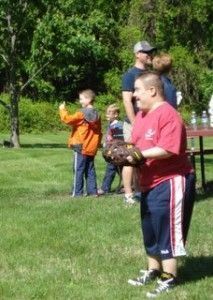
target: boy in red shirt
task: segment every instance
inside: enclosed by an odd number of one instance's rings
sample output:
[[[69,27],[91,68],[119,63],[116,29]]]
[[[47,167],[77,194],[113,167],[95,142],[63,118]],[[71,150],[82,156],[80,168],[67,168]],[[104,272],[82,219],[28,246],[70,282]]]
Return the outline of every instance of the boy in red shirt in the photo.
[[[136,79],[134,96],[136,97],[138,105],[141,111],[137,115],[133,126],[132,137],[132,141],[141,151],[146,160],[145,164],[139,169],[139,183],[142,192],[141,203],[141,220],[144,243],[148,260],[148,270],[142,271],[143,275],[137,278],[127,281],[132,285],[143,285],[160,276],[156,289],[147,293],[147,297],[155,297],[160,293],[167,291],[172,288],[177,284],[177,257],[186,255],[185,244],[190,222],[193,207],[195,192],[195,178],[193,170],[186,153],[186,131],[181,118],[174,108],[164,101],[164,92],[160,76],[154,72],[145,72]]]
[[[68,112],[65,107],[65,103],[63,103],[59,106],[59,110],[61,121],[68,125],[72,126],[72,131],[69,138],[68,142],[68,146],[74,150],[74,176],[72,192],[71,193],[73,197],[78,196],[82,196],[84,193],[84,177],[86,181],[86,189],[87,195],[93,195],[97,196],[97,190],[96,175],[94,163],[94,158],[96,154],[101,141],[102,134],[101,131],[101,121],[98,112],[94,109],[93,104],[95,98],[95,94],[92,90],[88,89],[79,93],[79,101],[82,107],[82,109],[71,115]]]

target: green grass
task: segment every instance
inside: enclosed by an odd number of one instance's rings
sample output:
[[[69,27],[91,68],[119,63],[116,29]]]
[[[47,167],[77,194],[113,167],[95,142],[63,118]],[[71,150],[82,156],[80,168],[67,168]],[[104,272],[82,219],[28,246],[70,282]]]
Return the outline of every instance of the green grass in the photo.
[[[139,268],[146,268],[146,260],[141,238],[139,215],[139,206],[126,208],[123,203],[121,194],[95,199],[91,197],[73,199],[68,196],[71,180],[71,152],[65,147],[67,132],[58,134],[24,135],[21,139],[23,146],[20,150],[0,148],[0,210],[1,214],[0,237],[0,299],[114,299],[118,300],[135,299],[145,299],[145,293],[151,287],[136,288],[127,285],[128,278],[137,275]],[[187,249],[190,256],[180,260],[179,265],[180,275],[182,284],[168,295],[164,295],[158,299],[212,299],[213,269],[212,214],[213,196],[211,192],[198,195],[193,216]],[[104,175],[104,163],[99,152],[96,162],[99,185]],[[207,180],[213,180],[213,174],[212,170],[213,156],[207,156]],[[213,139],[207,139],[208,146],[213,146]],[[0,140],[6,137],[1,133]]]

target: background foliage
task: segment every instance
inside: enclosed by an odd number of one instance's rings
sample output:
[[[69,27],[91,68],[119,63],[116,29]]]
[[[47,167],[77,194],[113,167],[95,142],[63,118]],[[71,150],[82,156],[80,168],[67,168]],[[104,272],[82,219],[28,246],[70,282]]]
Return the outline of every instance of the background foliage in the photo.
[[[52,102],[42,101],[41,100],[33,101],[29,98],[23,96],[20,100],[20,111],[19,115],[20,127],[20,131],[23,133],[28,133],[55,132],[61,130],[65,130],[69,131],[71,127],[64,125],[66,124],[61,123],[58,111],[59,101]],[[115,97],[111,94],[102,94],[96,97],[95,106],[101,115],[102,119],[103,131],[105,126],[105,109],[108,103],[116,103],[120,106],[121,110],[120,117],[122,118],[124,115],[124,111],[121,102]],[[9,132],[9,116],[7,110],[2,106],[0,106],[0,132],[5,133]],[[81,108],[77,101],[67,103],[67,108],[71,114],[77,110]],[[6,94],[2,94],[1,97],[5,102],[9,102],[9,96]]]
[[[159,52],[168,52],[174,57],[174,65],[171,76],[176,86],[183,94],[183,105],[192,107],[199,112],[206,107],[213,91],[212,84],[213,79],[212,66],[212,21],[212,4],[210,0],[188,0],[184,1],[152,0],[110,1],[102,0],[94,1],[82,0],[80,4],[77,0],[36,1],[16,0],[1,0],[0,5],[0,90],[7,93],[9,89],[8,72],[11,60],[15,57],[15,75],[16,83],[21,89],[31,77],[30,83],[24,90],[24,95],[36,101],[40,99],[49,102],[55,103],[56,99],[75,101],[78,91],[84,88],[93,88],[101,96],[98,106],[104,109],[109,101],[118,101],[121,96],[120,89],[122,72],[133,64],[132,46],[139,40],[146,39],[158,47]],[[13,37],[16,47],[11,58],[11,47]],[[20,117],[24,114],[21,112]]]

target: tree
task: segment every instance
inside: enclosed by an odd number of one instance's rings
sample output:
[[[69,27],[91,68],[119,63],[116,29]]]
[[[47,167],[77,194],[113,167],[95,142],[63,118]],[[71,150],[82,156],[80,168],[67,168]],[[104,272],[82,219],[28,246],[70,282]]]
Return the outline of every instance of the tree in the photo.
[[[69,93],[88,86],[104,90],[102,83],[104,70],[109,68],[113,65],[114,59],[114,49],[112,45],[117,46],[116,25],[113,17],[117,18],[121,1],[109,3],[101,0],[97,2],[82,1],[80,6],[78,1],[64,0],[53,1],[1,0],[0,5],[0,54],[2,58],[0,65],[1,77],[5,72],[6,76],[6,83],[5,90],[10,93],[10,107],[6,106],[10,115],[11,123],[11,144],[15,147],[20,147],[19,136],[19,104],[20,96],[24,91],[34,97],[43,96],[46,98],[53,97],[68,97]],[[101,8],[106,11],[106,14],[95,8]]]
[[[15,147],[19,147],[19,105],[20,95],[24,94],[31,97],[35,100],[42,97],[46,100],[53,98],[76,99],[78,89],[90,87],[99,92],[108,92],[119,97],[120,91],[120,78],[122,71],[132,64],[133,57],[132,48],[136,40],[147,39],[157,46],[160,51],[170,52],[174,58],[174,72],[172,76],[176,84],[183,92],[186,103],[195,104],[200,107],[205,104],[213,91],[210,85],[212,77],[212,53],[211,49],[212,41],[212,27],[211,23],[212,5],[210,0],[116,0],[54,0],[0,0],[0,68],[0,88],[10,92],[10,104],[0,102],[6,108],[11,118],[11,142]]]
[[[154,0],[132,0],[130,4],[129,15],[125,25],[120,30],[121,43],[125,39],[120,56],[123,65],[127,65],[128,58],[132,56],[132,48],[136,40],[146,39],[156,45],[159,51],[166,52],[170,52],[174,58],[174,70],[172,76],[178,88],[182,89],[184,96],[184,101],[189,104],[199,107],[205,106],[210,97],[213,92],[212,88],[206,86],[212,76],[212,71],[209,70],[212,68],[212,28],[212,0]],[[206,87],[208,91],[206,94]],[[206,81],[206,85],[203,83]]]
[[[34,72],[40,68],[47,60],[52,59],[52,63],[32,82],[36,97],[38,95],[47,98],[49,94],[56,97],[70,98],[70,94],[75,99],[79,89],[89,87],[99,91],[104,90],[103,79],[103,75],[105,71],[110,69],[115,61],[115,56],[114,45],[116,46],[117,37],[116,33],[117,29],[115,21],[99,10],[95,9],[84,14],[84,6],[82,2],[82,11],[74,14],[77,8],[72,10],[66,2],[66,10],[62,7],[51,7],[38,25],[35,31],[31,50],[32,54],[28,65],[30,73]]]
[[[5,72],[7,79],[7,84],[6,88],[10,94],[10,105],[4,107],[7,107],[10,115],[11,125],[11,134],[10,141],[13,146],[17,148],[20,147],[19,134],[19,103],[20,95],[26,86],[23,81],[27,78],[25,67],[25,63],[26,59],[29,55],[33,32],[37,17],[40,12],[36,6],[28,1],[24,0],[1,0],[0,5],[0,54],[3,60],[1,67]]]

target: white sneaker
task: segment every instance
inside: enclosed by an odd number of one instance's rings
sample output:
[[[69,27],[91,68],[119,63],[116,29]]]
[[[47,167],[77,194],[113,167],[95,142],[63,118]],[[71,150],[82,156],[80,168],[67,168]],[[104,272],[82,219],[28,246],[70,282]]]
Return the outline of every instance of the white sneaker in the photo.
[[[131,194],[127,195],[124,196],[124,201],[127,205],[128,204],[132,205],[136,203],[136,202],[133,195]]]
[[[101,189],[98,189],[97,193],[100,197],[101,196],[105,194],[105,191],[100,188]]]
[[[128,283],[134,286],[140,286],[145,285],[151,281],[155,280],[158,277],[160,277],[160,271],[156,270],[140,270],[141,276],[140,276],[136,278],[130,279],[129,278]]]
[[[176,286],[176,282],[175,278],[171,278],[166,280],[161,280],[161,279],[157,281],[157,285],[156,289],[150,292],[147,292],[146,296],[149,298],[156,298],[159,294],[164,293],[168,293],[170,289],[174,288]]]

